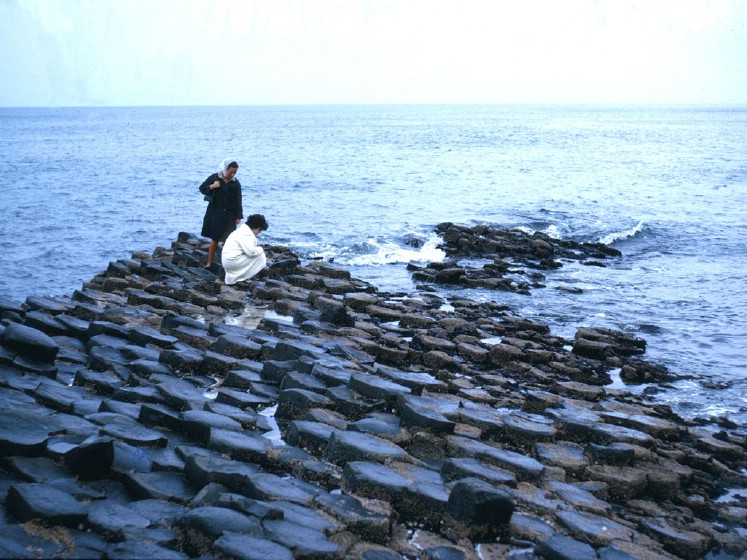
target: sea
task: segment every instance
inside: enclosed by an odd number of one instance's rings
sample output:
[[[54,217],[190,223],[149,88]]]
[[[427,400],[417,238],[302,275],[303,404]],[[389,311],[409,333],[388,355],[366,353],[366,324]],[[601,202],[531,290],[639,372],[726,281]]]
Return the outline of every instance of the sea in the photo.
[[[743,431],[747,418],[747,106],[457,105],[349,105],[343,106],[136,107],[0,108],[0,297],[20,304],[29,296],[69,296],[113,261],[171,245],[180,231],[199,234],[206,205],[197,187],[227,156],[238,160],[246,214],[264,213],[271,227],[259,237],[261,243],[288,245],[304,259],[323,259],[348,266],[355,277],[371,282],[382,292],[416,293],[407,265],[444,260],[434,228],[440,222],[540,231],[555,238],[605,243],[623,252],[603,268],[569,263],[550,273],[530,295],[439,286],[436,291],[445,299],[463,297],[509,305],[513,314],[547,324],[553,334],[572,339],[578,327],[605,326],[647,340],[646,360],[667,367],[679,380],[659,387],[628,386],[653,402],[667,404],[684,418],[729,418]]]

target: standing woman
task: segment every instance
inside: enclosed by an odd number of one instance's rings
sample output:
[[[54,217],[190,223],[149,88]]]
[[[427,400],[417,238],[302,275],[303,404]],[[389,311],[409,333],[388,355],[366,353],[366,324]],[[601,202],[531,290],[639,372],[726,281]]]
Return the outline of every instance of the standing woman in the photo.
[[[241,185],[235,177],[238,170],[238,163],[232,158],[226,158],[220,164],[218,173],[211,174],[200,186],[199,190],[209,202],[203,221],[201,235],[211,239],[208,254],[208,259],[205,268],[210,268],[219,242],[224,242],[230,233],[232,233],[243,218],[242,197]]]

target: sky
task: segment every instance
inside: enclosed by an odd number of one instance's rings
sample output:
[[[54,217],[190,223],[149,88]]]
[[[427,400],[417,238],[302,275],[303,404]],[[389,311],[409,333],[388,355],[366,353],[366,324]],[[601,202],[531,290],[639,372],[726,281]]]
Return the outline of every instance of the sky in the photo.
[[[747,104],[747,0],[0,0],[0,107],[117,106],[407,103],[602,103]]]

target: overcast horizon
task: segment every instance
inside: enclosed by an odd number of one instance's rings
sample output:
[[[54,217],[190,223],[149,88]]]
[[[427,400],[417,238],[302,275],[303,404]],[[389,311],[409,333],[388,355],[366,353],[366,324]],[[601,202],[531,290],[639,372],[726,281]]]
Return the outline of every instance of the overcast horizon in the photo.
[[[473,0],[418,0],[378,1],[288,0],[280,2],[229,0],[0,0],[0,107],[367,105],[372,104],[498,104],[739,105],[747,103],[747,3],[736,0],[653,0],[643,7],[630,0],[532,0],[520,2]]]

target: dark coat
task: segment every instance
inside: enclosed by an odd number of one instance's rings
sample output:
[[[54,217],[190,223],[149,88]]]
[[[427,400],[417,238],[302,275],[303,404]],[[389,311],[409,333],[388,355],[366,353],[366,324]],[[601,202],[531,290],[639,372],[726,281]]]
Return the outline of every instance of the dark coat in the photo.
[[[242,192],[240,183],[236,178],[227,183],[216,173],[209,176],[198,188],[203,195],[210,195],[212,200],[208,204],[203,221],[201,235],[214,240],[224,241],[227,237],[236,227],[236,220],[243,219]],[[210,185],[217,180],[221,186],[217,189],[211,190]]]

